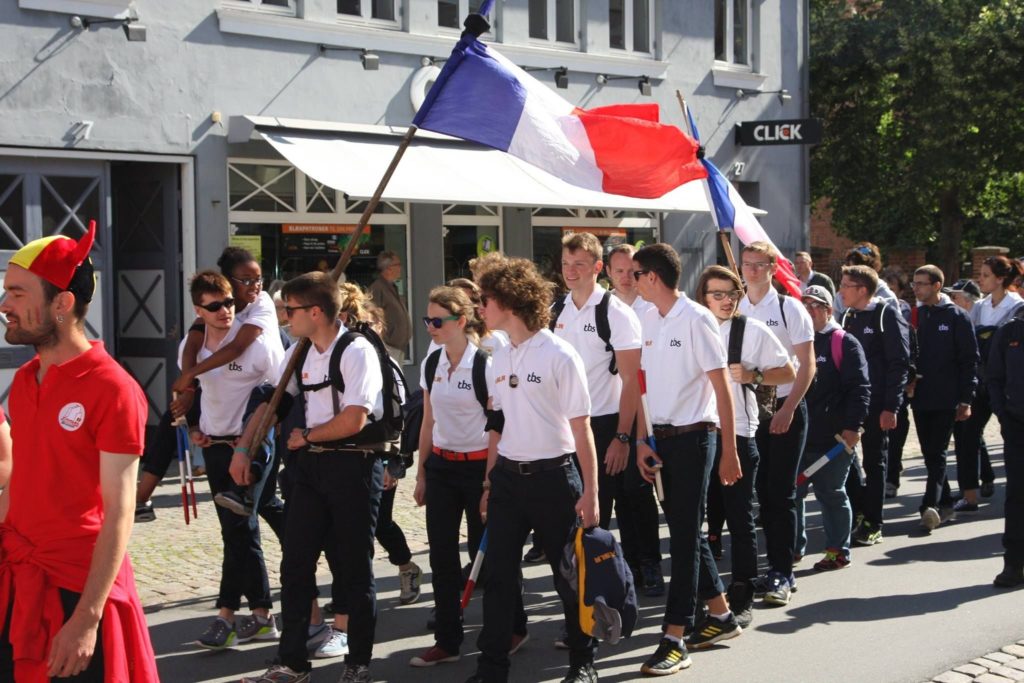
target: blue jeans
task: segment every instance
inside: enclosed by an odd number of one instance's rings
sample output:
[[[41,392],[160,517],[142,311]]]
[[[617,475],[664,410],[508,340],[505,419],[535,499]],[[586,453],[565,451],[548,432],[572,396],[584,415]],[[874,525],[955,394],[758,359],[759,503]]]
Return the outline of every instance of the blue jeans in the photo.
[[[853,460],[854,455],[843,451],[819,470],[808,481],[797,487],[797,554],[805,554],[807,543],[804,500],[808,492],[809,485],[813,483],[815,495],[821,508],[822,524],[826,539],[826,549],[841,550],[848,559],[849,555],[852,520],[852,510],[845,485]],[[806,450],[801,465],[802,472],[824,454],[820,452]]]

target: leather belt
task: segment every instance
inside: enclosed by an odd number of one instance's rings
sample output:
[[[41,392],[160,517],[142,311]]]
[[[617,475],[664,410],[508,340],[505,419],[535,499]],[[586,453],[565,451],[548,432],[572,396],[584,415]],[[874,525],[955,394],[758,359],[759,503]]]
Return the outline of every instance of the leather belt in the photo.
[[[462,452],[442,449],[436,446],[432,448],[432,453],[441,457],[446,460],[453,461],[479,461],[486,460],[488,455],[488,449],[483,449],[470,452]]]
[[[673,437],[688,433],[694,432],[705,431],[709,432],[715,430],[715,424],[712,422],[699,422],[688,425],[678,426],[660,424],[653,425],[654,438],[661,439]]]
[[[572,464],[572,454],[565,454],[558,457],[529,461],[517,461],[499,456],[496,462],[496,466],[504,470],[527,476],[540,472],[567,467]]]

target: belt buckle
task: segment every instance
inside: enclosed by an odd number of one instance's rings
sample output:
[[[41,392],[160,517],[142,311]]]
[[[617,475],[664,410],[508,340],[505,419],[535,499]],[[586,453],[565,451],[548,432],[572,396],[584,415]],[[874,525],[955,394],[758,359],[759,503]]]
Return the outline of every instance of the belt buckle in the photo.
[[[528,476],[532,474],[530,470],[530,462],[517,462],[516,464],[519,475]]]

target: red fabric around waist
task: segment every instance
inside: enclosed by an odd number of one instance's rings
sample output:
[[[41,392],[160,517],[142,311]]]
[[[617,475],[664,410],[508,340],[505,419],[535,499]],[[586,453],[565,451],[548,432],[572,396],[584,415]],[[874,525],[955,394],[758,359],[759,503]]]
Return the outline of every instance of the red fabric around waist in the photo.
[[[470,452],[459,452],[439,448],[435,446],[432,450],[432,453],[450,461],[475,461],[486,460],[488,453],[487,449],[483,449]]]

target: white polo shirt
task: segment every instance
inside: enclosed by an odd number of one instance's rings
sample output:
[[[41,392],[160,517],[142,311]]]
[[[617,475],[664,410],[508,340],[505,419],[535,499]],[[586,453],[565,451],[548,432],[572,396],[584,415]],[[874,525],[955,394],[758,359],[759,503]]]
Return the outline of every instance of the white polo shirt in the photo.
[[[706,372],[726,367],[726,354],[718,328],[718,322],[708,309],[693,302],[682,292],[679,299],[664,318],[655,306],[647,311],[641,321],[643,345],[640,366],[645,370],[648,402],[652,424],[684,426],[700,422],[715,422],[717,418],[714,393]]]
[[[273,300],[266,292],[261,291],[256,301],[248,305],[241,311],[236,314],[236,320],[239,325],[253,325],[261,328],[267,336],[274,336],[280,340],[279,325]]]
[[[346,390],[339,395],[340,409],[354,405],[366,408],[376,420],[383,416],[383,379],[379,360],[375,350],[368,340],[359,335],[348,345],[342,354],[339,363]],[[310,344],[309,351],[302,368],[297,369],[306,385],[315,384],[329,380],[329,361],[334,348],[343,334],[349,330],[343,325],[339,325],[334,341],[321,354],[314,344]],[[319,390],[305,393],[305,425],[310,428],[317,427],[329,421],[335,416],[331,386],[327,386]],[[298,385],[294,375],[289,380],[287,391],[295,397],[298,393]],[[287,350],[281,368],[285,366],[298,346],[294,345]]]
[[[764,323],[783,345],[795,369],[799,370],[799,362],[794,353],[794,345],[806,342],[813,343],[814,335],[813,324],[802,302],[792,297],[786,296],[781,298],[785,313],[785,323],[780,311],[780,299],[773,287],[769,287],[768,292],[757,305],[753,305],[746,296],[740,301],[739,308],[740,313]],[[778,399],[788,396],[792,389],[792,383],[779,385],[776,392]]]
[[[473,365],[477,346],[470,341],[458,365],[449,378],[450,360],[442,348],[429,396],[433,419],[432,444],[438,448],[460,452],[471,452],[487,448],[486,416],[481,405],[477,399],[476,388],[473,383]],[[486,365],[487,396],[493,393],[492,360],[488,358]],[[427,392],[426,363],[425,358],[421,366],[420,386]]]
[[[790,357],[779,340],[771,332],[767,326],[754,318],[746,318],[740,357],[743,369],[763,371],[784,366]],[[754,437],[758,426],[758,406],[754,392],[745,388],[742,384],[730,380],[734,406],[736,436]],[[718,327],[728,356],[729,341],[733,322],[731,318]],[[715,421],[720,426],[720,420]]]
[[[199,428],[204,434],[217,436],[238,435],[242,433],[244,412],[252,390],[264,382],[276,385],[280,378],[281,363],[284,353],[279,336],[263,334],[252,342],[238,359],[197,376],[203,393],[201,395]],[[218,350],[233,340],[241,326],[236,318],[227,335],[218,346]],[[216,352],[207,348],[205,342],[197,355],[197,362],[202,362]],[[179,344],[178,363],[180,368],[185,339]]]
[[[631,308],[638,318],[641,318],[647,310],[654,308],[654,305],[644,299],[640,296],[638,294],[631,305]]]
[[[619,404],[622,387],[622,380],[619,374],[612,374],[607,370],[613,354],[607,351],[605,344],[598,335],[596,324],[596,308],[607,290],[598,285],[581,309],[577,309],[570,293],[566,295],[563,309],[555,326],[554,334],[569,343],[582,357],[586,371],[592,407],[591,413],[594,417],[619,413]],[[609,300],[608,319],[611,335],[609,341],[615,351],[635,350],[640,348],[640,324],[638,318],[631,308],[615,296],[611,296]]]
[[[509,345],[508,336],[503,331],[497,330],[492,330],[486,338],[480,340],[478,347],[482,349],[492,356],[497,349]],[[435,342],[431,339],[426,352],[424,359],[438,349],[443,348],[443,346]]]
[[[528,461],[555,457],[576,451],[569,420],[590,414],[591,404],[587,388],[586,372],[581,358],[569,344],[544,328],[518,347],[511,345],[497,350],[493,358],[493,407],[504,411],[505,424],[498,446],[499,454],[511,460]],[[518,378],[518,387],[512,388],[508,380],[514,373]]]

